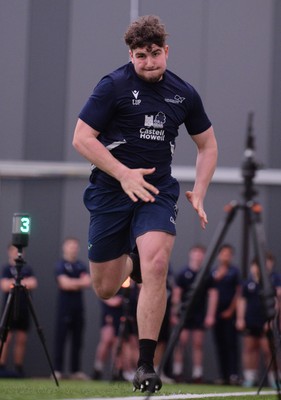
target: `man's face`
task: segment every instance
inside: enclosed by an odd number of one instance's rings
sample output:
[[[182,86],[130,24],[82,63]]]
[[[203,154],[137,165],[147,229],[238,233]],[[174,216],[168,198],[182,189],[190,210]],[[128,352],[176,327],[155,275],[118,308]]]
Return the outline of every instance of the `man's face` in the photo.
[[[77,260],[80,248],[79,244],[76,240],[68,239],[70,240],[66,240],[63,245],[63,257],[66,261],[73,262]]]
[[[168,50],[168,46],[160,47],[154,44],[150,47],[138,48],[129,51],[131,61],[134,65],[135,70],[137,75],[142,79],[146,81],[151,83],[160,81],[162,78],[167,66]]]
[[[233,257],[233,252],[231,248],[225,247],[226,248],[222,248],[218,255],[218,259],[220,263],[228,265],[232,261]]]
[[[202,265],[204,260],[205,254],[205,253],[201,248],[193,247],[189,252],[189,261],[188,263],[191,268],[196,271],[198,271]]]

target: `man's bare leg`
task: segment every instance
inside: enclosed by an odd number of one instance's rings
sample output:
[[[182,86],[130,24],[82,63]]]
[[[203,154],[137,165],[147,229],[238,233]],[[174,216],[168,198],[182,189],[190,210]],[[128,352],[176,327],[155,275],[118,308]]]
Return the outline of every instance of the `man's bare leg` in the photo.
[[[139,334],[139,339],[147,338],[157,341],[166,308],[166,281],[170,257],[175,238],[174,236],[163,232],[149,232],[137,238],[137,244],[140,256],[141,263],[142,279],[143,283],[140,292],[138,303],[137,315]]]
[[[140,357],[138,363],[138,369],[133,383],[136,388],[142,391],[146,390],[151,391],[159,390],[162,384],[160,379],[155,373],[153,367],[153,360],[159,334],[166,308],[167,296],[166,281],[170,257],[175,238],[174,236],[166,233],[153,231],[145,234],[137,238],[137,245],[141,262],[142,285],[139,296],[137,311],[137,316],[139,335]]]
[[[108,299],[115,295],[132,271],[132,259],[127,255],[125,254],[117,259],[99,263],[90,261],[90,270],[92,281],[93,288],[98,297],[102,299]]]

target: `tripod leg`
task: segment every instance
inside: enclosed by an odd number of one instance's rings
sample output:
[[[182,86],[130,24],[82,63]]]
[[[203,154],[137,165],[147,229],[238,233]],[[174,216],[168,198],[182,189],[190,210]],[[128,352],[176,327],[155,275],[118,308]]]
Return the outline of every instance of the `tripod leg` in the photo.
[[[249,242],[251,223],[251,211],[246,205],[244,208],[243,206],[244,216],[243,221],[242,242],[242,260],[241,267],[242,277],[244,280],[247,279],[248,275],[249,257]]]
[[[272,284],[271,284],[269,275],[266,269],[265,261],[266,257],[265,242],[265,237],[263,227],[261,221],[261,210],[254,205],[252,208],[252,221],[253,232],[254,248],[261,276],[262,292],[261,294],[263,302],[263,307],[268,324],[267,336],[271,352],[272,358],[267,370],[269,370],[273,364],[275,378],[278,394],[278,398],[281,399],[280,385],[279,383],[278,368],[276,356],[276,351],[272,328],[271,324],[274,318],[276,313],[275,306],[275,293]],[[261,383],[258,394],[262,387]]]
[[[219,248],[239,207],[237,203],[231,202],[226,208],[227,214],[223,221],[219,224],[207,251],[204,263],[197,275],[195,280],[189,292],[187,301],[183,306],[182,311],[178,325],[174,329],[168,342],[166,350],[160,364],[159,369],[159,373],[160,375],[169,358],[170,357],[178,339],[181,331],[184,325],[185,320],[188,314],[193,307],[196,302],[198,296],[202,291],[204,289],[210,268],[213,263]]]
[[[33,306],[31,297],[29,292],[26,287],[23,287],[27,300],[30,311],[37,329],[38,335],[43,346],[49,365],[53,376],[57,386],[59,386],[59,384],[55,374],[47,348],[45,341],[45,339],[42,328],[40,326]]]
[[[252,221],[253,231],[254,247],[255,253],[260,271],[261,276],[261,280],[263,293],[262,293],[264,305],[264,310],[266,313],[266,317],[270,320],[274,318],[276,313],[275,308],[275,293],[272,284],[271,284],[269,275],[266,269],[265,261],[266,257],[266,251],[263,227],[261,223],[260,213],[253,211],[252,213],[253,223]]]
[[[13,311],[14,299],[14,287],[13,287],[8,296],[8,297],[3,313],[0,324],[0,339],[1,343],[0,348],[0,359],[2,354],[2,353],[5,342],[6,342],[7,336],[9,329],[9,322]]]

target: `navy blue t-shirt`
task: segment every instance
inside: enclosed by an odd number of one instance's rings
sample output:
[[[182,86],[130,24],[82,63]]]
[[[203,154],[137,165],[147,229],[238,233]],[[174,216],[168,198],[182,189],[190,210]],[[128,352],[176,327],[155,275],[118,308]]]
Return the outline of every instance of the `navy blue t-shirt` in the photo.
[[[256,282],[251,275],[243,284],[242,291],[242,295],[246,300],[247,302],[245,318],[247,327],[253,328],[258,328],[262,329],[264,324],[267,319],[265,313],[263,302],[262,293],[262,287],[261,283]],[[270,281],[274,290],[281,286],[280,274],[273,272],[269,275]]]
[[[227,273],[222,279],[218,280],[215,279],[215,270],[212,271],[213,278],[215,283],[215,287],[218,289],[219,295],[219,300],[217,310],[218,315],[227,309],[230,305],[236,293],[237,288],[241,283],[240,271],[239,271],[238,267],[234,266],[235,265],[230,265],[228,269]]]
[[[244,282],[242,288],[242,295],[246,300],[246,306],[245,319],[247,328],[257,328],[262,329],[266,321],[266,316],[265,318],[264,310],[261,297],[261,285],[253,280],[254,279],[250,278]]]
[[[59,308],[62,312],[71,311],[81,311],[83,308],[83,289],[75,291],[71,290],[63,290],[59,288],[58,293],[58,302]],[[65,275],[70,278],[78,278],[84,273],[88,273],[87,267],[84,263],[79,260],[73,263],[68,262],[62,259],[57,261],[55,267],[55,276],[57,277],[61,275]]]
[[[10,264],[7,264],[3,266],[2,273],[2,278],[8,279],[12,279],[12,278],[16,279],[18,272],[15,266],[11,266]],[[24,264],[20,270],[20,275],[22,279],[35,276],[32,267],[27,264]],[[28,304],[25,293],[22,291],[20,291],[20,299],[19,303],[20,309],[20,313],[24,313],[23,312],[27,313],[28,311]],[[9,295],[9,293],[4,293],[3,300],[4,306],[6,302]]]
[[[281,287],[281,274],[275,271],[273,271],[272,273],[271,271],[270,278],[271,284],[272,284],[274,288],[276,288]]]
[[[200,97],[194,88],[189,84],[167,69],[161,81],[154,83],[146,82],[137,76],[132,63],[128,63],[101,79],[78,117],[101,134],[97,137],[101,142],[120,162],[131,168],[146,168],[157,167],[153,175],[146,176],[146,180],[154,184],[162,179],[170,176],[172,158],[175,148],[175,139],[178,135],[179,126],[184,123],[190,136],[204,132],[212,125],[204,110]],[[115,179],[100,171],[95,169],[90,180],[117,185]]]
[[[177,286],[182,289],[182,293],[181,302],[183,303],[189,299],[189,294],[192,286],[197,276],[198,272],[193,270],[188,266],[184,266],[177,275],[175,281]],[[204,292],[199,293],[198,297],[196,300],[195,305],[192,311],[192,317],[203,322],[206,312],[207,308],[208,294],[208,290],[215,287],[213,281],[211,277],[207,277],[206,284],[204,287]]]

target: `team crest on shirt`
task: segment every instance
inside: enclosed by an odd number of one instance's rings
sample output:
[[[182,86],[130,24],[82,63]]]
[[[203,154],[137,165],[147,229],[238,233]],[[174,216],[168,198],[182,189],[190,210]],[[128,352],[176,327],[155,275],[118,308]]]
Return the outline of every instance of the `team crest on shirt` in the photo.
[[[166,116],[162,111],[158,112],[156,116],[152,115],[145,115],[145,120],[144,124],[146,127],[163,128],[166,121]]]
[[[144,127],[140,129],[140,138],[143,139],[151,140],[164,141],[165,139],[165,134],[164,125],[166,121],[166,115],[161,111],[154,115],[145,115],[144,126]]]
[[[132,105],[136,105],[134,106],[140,105],[141,101],[142,100],[138,99],[139,93],[140,92],[136,90],[132,90],[132,94],[134,98],[132,100]]]

